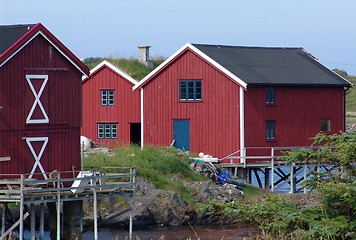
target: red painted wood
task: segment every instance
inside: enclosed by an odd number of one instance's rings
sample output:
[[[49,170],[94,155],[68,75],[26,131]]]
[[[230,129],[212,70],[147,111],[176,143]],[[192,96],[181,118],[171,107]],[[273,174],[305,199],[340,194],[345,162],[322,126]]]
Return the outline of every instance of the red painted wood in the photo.
[[[187,49],[180,54],[143,85],[144,97],[144,144],[170,145],[173,139],[172,132],[173,119],[190,119],[190,137],[191,151],[196,153],[201,151],[217,157],[223,157],[240,149],[239,112],[239,86],[220,71]],[[248,149],[247,155],[258,155],[267,156],[271,155],[271,147],[286,146],[308,146],[313,142],[309,139],[320,131],[320,119],[331,119],[331,133],[337,133],[344,128],[344,107],[343,88],[309,87],[276,87],[276,104],[272,106],[265,105],[265,88],[248,86],[245,92],[245,145]],[[178,86],[179,80],[195,80],[202,80],[203,101],[199,102],[180,102],[178,98],[179,91]],[[276,141],[265,141],[265,123],[268,119],[276,121]],[[264,149],[254,150],[250,147],[263,147]],[[267,159],[260,159],[257,161],[264,161]]]
[[[313,141],[309,139],[316,135],[320,130],[320,119],[331,119],[331,133],[338,133],[344,130],[344,109],[343,88],[309,87],[275,87],[276,105],[265,105],[265,87],[249,87],[245,95],[245,147],[252,147],[303,146],[309,146]],[[273,142],[265,140],[265,120],[276,120],[276,138]],[[252,155],[258,152],[262,155],[270,155],[270,148],[263,151],[247,150],[247,155]]]
[[[0,72],[0,117],[0,157],[11,157],[11,161],[5,162],[0,162],[0,173],[28,173],[31,171],[34,161],[33,157],[26,143],[26,137],[48,137],[49,141],[46,149],[44,155],[41,160],[46,171],[59,170],[71,171],[73,166],[78,169],[80,165],[80,145],[79,141],[80,137],[81,117],[81,72],[39,34],[33,40],[1,67]],[[40,99],[46,111],[49,118],[49,123],[33,124],[27,124],[26,119],[34,101],[34,96],[26,80],[26,74],[48,75],[49,79],[45,89]]]
[[[158,145],[170,145],[173,139],[173,120],[178,119],[190,119],[190,146],[191,152],[197,153],[201,151],[207,154],[213,155],[217,157],[222,157],[238,149],[239,145],[239,86],[205,61],[190,51],[187,51],[182,54],[144,86],[144,143]],[[179,102],[179,80],[202,80],[202,96],[203,100],[199,102]]]
[[[140,123],[140,95],[139,91],[132,92],[133,84],[122,76],[118,74],[105,65],[105,66],[100,69],[90,76],[89,80],[85,80],[82,85],[83,85],[83,126],[81,131],[83,135],[93,140],[98,143],[112,147],[122,144],[130,144],[130,123]],[[97,123],[102,123],[118,123],[118,139],[97,139]],[[101,106],[100,90],[104,90],[106,89],[110,89],[114,90],[114,106]]]

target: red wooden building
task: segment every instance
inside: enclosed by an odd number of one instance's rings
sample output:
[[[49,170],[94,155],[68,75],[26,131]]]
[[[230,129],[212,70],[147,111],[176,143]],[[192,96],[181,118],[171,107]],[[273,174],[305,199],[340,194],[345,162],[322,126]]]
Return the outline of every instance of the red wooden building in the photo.
[[[140,97],[139,92],[133,92],[132,88],[138,82],[132,78],[109,62],[105,60],[90,71],[89,77],[83,78],[82,87],[83,85],[83,118],[82,135],[87,137],[102,145],[113,147],[122,144],[129,144],[131,143],[140,144]]]
[[[351,84],[322,65],[311,55],[301,48],[273,48],[186,44],[140,82],[133,88],[141,91],[141,107],[142,137],[141,144],[173,145],[177,147],[194,152],[202,152],[221,158],[240,149],[247,149],[247,155],[254,154],[254,147],[301,146],[311,145],[310,138],[320,131],[335,133],[344,130],[345,102],[345,91]]]
[[[41,24],[33,25],[12,25],[0,26],[0,156],[0,174],[29,174],[29,178],[35,177],[48,179],[48,172],[55,170],[70,171],[74,167],[79,170],[80,164],[80,143],[81,111],[81,76],[89,74],[89,69],[49,31]]]

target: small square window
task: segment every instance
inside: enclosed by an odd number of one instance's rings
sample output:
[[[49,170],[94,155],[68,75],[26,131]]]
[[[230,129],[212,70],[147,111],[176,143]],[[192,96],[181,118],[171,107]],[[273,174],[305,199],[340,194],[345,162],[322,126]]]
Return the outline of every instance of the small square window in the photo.
[[[118,133],[118,124],[116,123],[99,123],[98,125],[97,123],[98,131],[98,138],[101,139],[117,139]]]
[[[183,101],[198,101],[202,100],[202,81],[200,80],[183,80],[179,82],[179,88],[180,100]]]
[[[114,90],[101,90],[101,105],[104,106],[113,106],[114,104]]]
[[[266,104],[273,105],[271,104],[275,104],[275,88],[273,87],[266,87]]]
[[[326,119],[322,119],[321,121],[320,119],[320,131],[325,132],[330,132],[331,130],[331,125],[330,120]]]
[[[275,121],[273,120],[270,120],[266,121],[266,140],[275,140],[276,135],[275,132]]]

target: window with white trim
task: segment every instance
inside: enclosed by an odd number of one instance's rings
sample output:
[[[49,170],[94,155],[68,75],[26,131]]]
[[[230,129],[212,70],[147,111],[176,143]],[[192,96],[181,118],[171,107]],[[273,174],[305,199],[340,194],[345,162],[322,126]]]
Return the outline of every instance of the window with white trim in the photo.
[[[116,123],[98,123],[97,126],[98,139],[117,139],[118,135],[118,124]]]
[[[202,81],[200,80],[180,80],[179,83],[179,92],[180,100],[183,101],[201,101],[202,99]]]
[[[101,105],[104,106],[113,106],[114,104],[114,90],[101,90]]]

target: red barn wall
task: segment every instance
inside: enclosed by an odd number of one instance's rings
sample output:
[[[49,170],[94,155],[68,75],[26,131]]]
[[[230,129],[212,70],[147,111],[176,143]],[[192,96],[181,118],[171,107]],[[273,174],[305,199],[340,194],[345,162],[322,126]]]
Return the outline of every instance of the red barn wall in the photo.
[[[82,134],[98,143],[113,147],[119,144],[130,144],[130,123],[140,123],[140,95],[139,91],[132,92],[133,84],[109,68],[105,66],[90,77],[90,79],[83,82],[83,119]],[[97,134],[97,123],[118,123],[118,139],[98,139]],[[101,106],[101,100],[100,91],[105,89],[114,89],[114,106]]]
[[[249,87],[245,95],[245,147],[264,147],[287,146],[308,146],[313,142],[309,139],[316,135],[320,130],[320,119],[331,119],[331,133],[338,133],[344,129],[344,93],[343,88],[311,87],[276,87],[275,90],[276,105],[265,105],[265,87]],[[276,140],[272,141],[265,140],[265,124],[266,120],[276,120]],[[251,155],[253,151],[248,149],[246,154]],[[266,150],[264,155],[270,155],[270,150]]]
[[[11,157],[11,161],[0,162],[0,173],[29,173],[34,163],[34,159],[26,143],[26,137],[48,137],[49,141],[41,161],[46,171],[59,170],[72,170],[72,166],[80,168],[80,142],[81,110],[81,72],[76,68],[60,53],[39,34],[33,40],[1,67],[0,72],[0,107],[0,157]],[[47,75],[49,79],[40,100],[44,107],[49,119],[49,123],[33,124],[26,123],[26,119],[34,102],[35,98],[26,80],[26,74]],[[38,116],[39,112],[37,108],[33,116]],[[35,170],[38,174],[39,169]]]
[[[170,145],[173,139],[173,120],[182,119],[190,119],[190,151],[197,153],[201,151],[216,157],[223,157],[235,151],[240,148],[239,115],[239,86],[214,67],[196,55],[192,52],[188,50],[183,53],[150,81],[144,87],[144,144],[165,145]],[[196,102],[179,102],[179,80],[202,80],[202,101]]]

